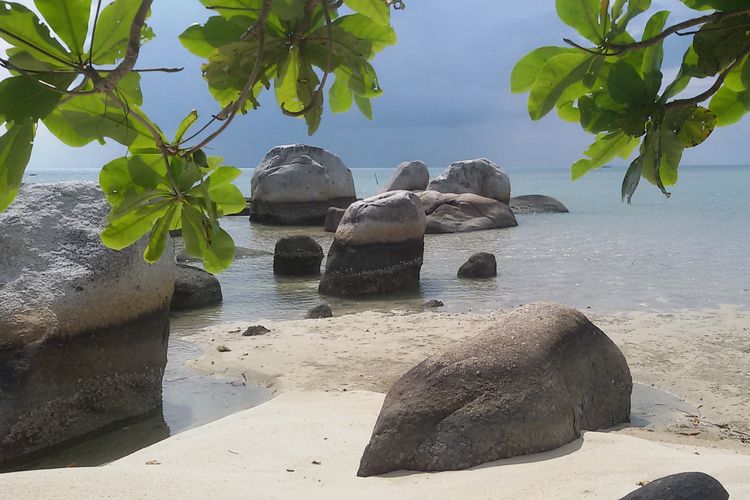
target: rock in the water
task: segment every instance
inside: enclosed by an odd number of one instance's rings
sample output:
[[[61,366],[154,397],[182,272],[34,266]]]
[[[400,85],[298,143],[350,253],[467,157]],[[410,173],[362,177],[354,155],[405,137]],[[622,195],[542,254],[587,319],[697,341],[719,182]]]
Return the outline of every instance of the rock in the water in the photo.
[[[411,161],[402,163],[397,167],[393,176],[383,189],[383,192],[402,190],[414,191],[415,190],[425,190],[429,182],[429,170],[426,164],[420,161]]]
[[[480,252],[472,255],[458,270],[457,275],[460,278],[479,278],[477,279],[496,277],[497,275],[497,265],[495,256],[492,253]]]
[[[346,208],[357,199],[352,174],[340,158],[321,148],[301,144],[276,147],[271,150],[256,168],[251,182],[251,220],[265,223],[285,225],[323,225],[328,207],[332,206]]]
[[[632,380],[625,358],[615,344],[580,312],[555,304],[530,304],[506,314],[484,332],[441,354],[428,358],[402,376],[389,390],[369,443],[362,456],[358,476],[372,476],[403,469],[425,471],[460,470],[499,459],[551,450],[577,439],[583,430],[604,429],[629,420]]]
[[[202,308],[219,304],[222,300],[222,293],[220,284],[217,278],[203,269],[183,264],[176,264],[176,275],[174,289],[174,293],[171,304],[172,311],[184,311]]]
[[[443,307],[444,303],[438,300],[434,299],[427,301],[423,303],[423,307],[426,308],[436,308]]]
[[[299,235],[280,238],[275,245],[273,269],[275,275],[290,276],[301,276],[319,274],[321,264],[324,254],[322,247],[312,237]]]
[[[523,195],[510,198],[509,205],[514,214],[565,213],[570,211],[558,200],[552,197],[544,195]]]
[[[729,500],[729,494],[719,481],[707,474],[700,472],[687,472],[667,476],[653,481],[625,496],[620,500]]]
[[[305,316],[305,319],[318,319],[329,318],[333,317],[332,307],[328,304],[322,304],[312,308],[308,310]]]
[[[518,225],[515,216],[508,206],[496,200],[468,193],[464,194],[448,194],[430,190],[417,193],[427,216],[426,234],[442,234],[514,227]]]
[[[346,210],[340,208],[334,207],[330,207],[327,211],[324,223],[324,230],[327,232],[331,232],[335,233]]]
[[[476,159],[454,162],[448,167],[441,176],[431,181],[426,189],[447,193],[472,193],[487,198],[494,199],[504,204],[508,204],[511,192],[509,177],[499,166],[486,159]]]
[[[408,191],[395,191],[381,194],[352,204],[347,210],[338,228],[326,261],[325,273],[319,287],[321,293],[340,296],[350,296],[418,289],[420,272],[423,260],[425,216],[417,197]]]
[[[145,239],[119,252],[103,247],[99,234],[105,225],[109,207],[95,182],[23,185],[17,199],[0,217],[0,387],[0,462],[20,457],[86,434],[121,420],[142,414],[160,406],[169,332],[169,304],[173,293],[175,268],[171,243],[162,259],[153,265],[144,262]]]
[[[262,325],[254,325],[247,328],[241,335],[247,337],[253,336],[257,336],[264,335],[271,332],[269,329]]]

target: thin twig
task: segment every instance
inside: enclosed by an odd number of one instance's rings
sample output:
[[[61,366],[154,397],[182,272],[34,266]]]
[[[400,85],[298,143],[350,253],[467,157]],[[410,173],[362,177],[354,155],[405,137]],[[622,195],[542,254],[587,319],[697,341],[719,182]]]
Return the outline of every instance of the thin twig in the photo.
[[[96,33],[98,21],[100,13],[102,0],[97,0],[97,4],[95,14],[92,30],[92,34],[89,48],[88,61],[89,67],[92,63],[93,53]]]

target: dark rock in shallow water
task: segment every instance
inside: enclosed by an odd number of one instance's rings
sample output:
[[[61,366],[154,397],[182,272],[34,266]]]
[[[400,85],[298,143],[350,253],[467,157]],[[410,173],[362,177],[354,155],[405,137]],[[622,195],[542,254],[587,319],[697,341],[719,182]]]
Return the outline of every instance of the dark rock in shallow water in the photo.
[[[604,429],[629,420],[632,380],[625,358],[613,342],[580,312],[555,304],[530,304],[506,314],[484,332],[441,354],[428,358],[402,376],[389,390],[369,443],[362,456],[358,476],[372,476],[403,469],[425,471],[460,470],[499,459],[551,450],[577,439],[583,430]]]
[[[552,197],[544,195],[522,195],[510,199],[509,205],[511,210],[516,214],[558,213],[568,213],[569,211],[560,201]]]
[[[421,161],[411,161],[402,163],[397,167],[393,176],[383,189],[383,192],[402,190],[414,191],[417,190],[425,190],[429,182],[429,170],[426,164]]]
[[[425,215],[416,196],[406,191],[396,191],[382,194],[354,203],[346,212],[338,228],[327,258],[325,272],[319,287],[321,293],[339,296],[350,296],[418,289],[420,272],[423,260]]]
[[[430,182],[427,189],[444,193],[453,193],[457,194],[470,193],[483,197],[493,199],[505,204],[510,200],[511,186],[507,174],[497,165],[486,159],[477,159],[454,162],[444,171],[442,175]]]
[[[319,274],[321,264],[324,254],[322,247],[312,238],[308,236],[291,236],[280,238],[275,245],[273,269],[275,275],[292,276],[301,276]]]
[[[322,304],[312,308],[308,310],[305,316],[305,319],[318,319],[329,318],[333,317],[332,307],[328,304]]]
[[[700,472],[687,472],[667,476],[653,481],[625,496],[620,500],[729,500],[729,494],[719,481],[707,474]]]
[[[443,307],[444,303],[438,300],[433,299],[427,301],[423,303],[423,307],[426,308],[436,308]]]
[[[468,193],[464,194],[447,194],[434,191],[425,191],[417,193],[427,216],[426,234],[440,234],[506,228],[518,226],[515,216],[507,205],[496,200]]]
[[[324,223],[324,230],[327,232],[331,232],[335,233],[341,221],[346,210],[341,208],[334,207],[330,207],[327,211]]]
[[[478,279],[496,277],[497,275],[497,267],[495,255],[489,253],[481,252],[473,255],[460,267],[457,274],[459,278],[473,278]]]
[[[192,310],[216,305],[221,303],[222,299],[221,285],[216,277],[202,269],[184,264],[177,264],[174,293],[171,304],[171,310],[176,311],[181,311]]]
[[[257,336],[264,335],[271,331],[262,325],[255,325],[247,328],[241,335],[247,337],[253,336]]]
[[[146,244],[143,240],[119,252],[103,247],[99,234],[106,223],[109,206],[95,182],[24,185],[16,200],[0,217],[0,324],[0,462],[15,459],[90,433],[119,421],[146,413],[160,406],[169,331],[168,312],[174,284],[174,267],[171,244],[163,258],[153,265],[147,264],[142,257]]]

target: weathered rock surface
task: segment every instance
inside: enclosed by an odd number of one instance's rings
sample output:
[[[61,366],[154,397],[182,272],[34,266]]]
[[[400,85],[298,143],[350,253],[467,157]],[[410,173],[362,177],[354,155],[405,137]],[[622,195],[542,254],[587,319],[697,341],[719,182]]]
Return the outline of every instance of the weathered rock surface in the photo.
[[[456,162],[452,163],[441,176],[431,181],[426,189],[447,193],[472,193],[487,198],[494,199],[504,204],[508,204],[511,192],[510,180],[506,173],[497,165],[486,159],[476,159]]]
[[[510,198],[509,205],[511,210],[516,214],[558,213],[566,213],[570,211],[558,200],[552,197],[544,195],[523,195]]]
[[[478,279],[496,277],[497,275],[497,265],[495,256],[492,253],[480,252],[472,255],[458,270],[457,275],[460,278],[469,278]]]
[[[241,335],[245,337],[258,336],[264,335],[271,332],[269,329],[262,325],[252,325],[245,330]]]
[[[144,413],[160,406],[169,331],[168,311],[173,291],[175,270],[171,245],[160,261],[150,266],[143,259],[145,240],[121,251],[106,249],[98,236],[104,226],[109,207],[95,182],[24,185],[15,201],[0,217],[0,402],[0,461],[10,460],[83,435],[120,420]]]
[[[222,299],[221,285],[216,277],[210,273],[202,269],[196,267],[178,263],[176,266],[176,273],[174,289],[174,293],[171,304],[171,310],[176,311],[182,311],[198,309],[205,307],[213,306],[221,303]]]
[[[340,208],[334,207],[330,207],[327,211],[324,223],[324,230],[327,232],[331,232],[335,233],[346,210]]]
[[[711,476],[701,472],[687,472],[667,476],[653,481],[625,496],[620,500],[729,500],[729,494],[720,482]]]
[[[312,237],[308,236],[297,235],[297,236],[282,237],[277,242],[275,246],[273,267],[275,275],[292,276],[301,276],[319,274],[321,265],[324,255],[323,249]]]
[[[416,193],[420,200],[427,216],[426,234],[442,234],[514,227],[518,225],[515,216],[508,206],[496,200],[472,194],[454,194],[428,190]]]
[[[425,190],[429,182],[429,170],[426,164],[420,161],[411,161],[402,163],[397,167],[393,176],[385,186],[383,192],[402,190],[414,191],[415,190]]]
[[[613,342],[580,312],[555,304],[530,304],[508,313],[483,333],[441,354],[430,357],[402,376],[388,392],[370,441],[362,457],[358,474],[362,476],[378,475],[401,469],[425,471],[457,470],[504,458],[551,450],[577,439],[583,430],[603,429],[629,420],[632,379],[625,358]]]
[[[329,318],[333,317],[332,307],[328,304],[322,304],[312,308],[308,310],[305,316],[305,319],[318,319]]]
[[[328,208],[332,206],[346,208],[357,199],[352,174],[340,158],[321,148],[300,144],[276,147],[270,151],[256,168],[251,183],[250,219],[259,222],[284,225],[322,225]]]
[[[326,261],[325,273],[319,287],[321,293],[340,296],[351,296],[414,289],[418,288],[424,248],[425,215],[417,197],[408,191],[395,191],[381,194],[355,203],[348,208],[339,225]]]

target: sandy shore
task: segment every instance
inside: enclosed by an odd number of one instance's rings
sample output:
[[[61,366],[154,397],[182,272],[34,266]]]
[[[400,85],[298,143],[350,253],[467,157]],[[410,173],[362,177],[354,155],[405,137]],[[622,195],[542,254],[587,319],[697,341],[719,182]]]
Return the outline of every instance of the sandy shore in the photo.
[[[717,476],[735,498],[750,498],[750,446],[744,443],[750,435],[750,313],[736,308],[658,314],[644,313],[589,315],[620,347],[627,357],[635,380],[667,390],[690,401],[695,416],[681,415],[662,429],[629,428],[606,433],[588,432],[582,439],[551,452],[487,464],[467,471],[430,474],[398,473],[378,478],[356,478],[357,467],[386,391],[395,379],[422,359],[480,331],[499,315],[453,315],[434,312],[411,314],[369,312],[321,320],[249,323],[219,326],[187,339],[203,347],[206,354],[190,364],[201,371],[270,386],[277,396],[268,403],[171,438],[104,467],[31,472],[0,475],[0,491],[9,498],[147,498],[156,493],[165,498],[425,498],[455,498],[457,491],[470,498],[526,498],[617,498],[636,488],[638,483],[676,472],[698,470]],[[248,325],[261,323],[272,331],[264,336],[244,337],[240,334]]]

